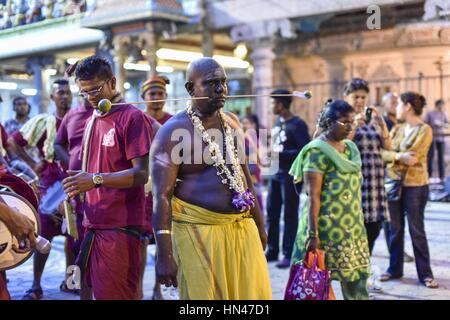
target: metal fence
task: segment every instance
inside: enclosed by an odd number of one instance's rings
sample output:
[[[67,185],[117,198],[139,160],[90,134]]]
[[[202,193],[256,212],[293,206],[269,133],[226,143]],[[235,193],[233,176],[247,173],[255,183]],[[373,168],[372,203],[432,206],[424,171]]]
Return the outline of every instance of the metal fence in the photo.
[[[434,102],[439,99],[445,99],[447,113],[450,117],[450,75],[430,76],[419,75],[415,77],[386,79],[365,79],[368,81],[370,90],[369,97],[369,104],[374,105],[381,105],[382,96],[387,92],[391,91],[400,94],[407,91],[415,91],[424,95],[427,100],[427,110],[434,108]],[[285,85],[275,85],[272,89],[285,88],[298,91],[311,90],[313,97],[308,101],[296,99],[294,101],[293,109],[295,113],[304,119],[309,123],[315,122],[317,116],[327,99],[331,98],[335,99],[343,97],[343,90],[346,80],[337,80],[326,82],[317,82],[301,83]]]
[[[418,92],[424,95],[427,101],[427,106],[424,114],[434,108],[435,100],[442,99],[446,102],[445,109],[448,117],[450,120],[450,75],[430,76],[419,75],[415,77],[388,79],[367,79],[370,91],[368,104],[373,105],[381,105],[382,96],[387,92],[395,92],[398,94],[408,91],[413,91]],[[327,99],[331,98],[335,99],[343,97],[343,90],[344,86],[347,81],[341,80],[336,80],[329,82],[318,82],[302,83],[287,85],[277,85],[272,88],[263,88],[266,90],[273,89],[286,88],[293,91],[299,91],[310,90],[313,94],[312,99],[307,100],[293,99],[293,112],[306,121],[311,132],[314,130],[317,117]],[[450,171],[450,148],[446,148],[445,160],[447,176]],[[447,146],[450,145],[450,134],[446,134],[446,138]],[[437,175],[436,169],[433,176]],[[447,129],[447,133],[450,133],[450,129]]]

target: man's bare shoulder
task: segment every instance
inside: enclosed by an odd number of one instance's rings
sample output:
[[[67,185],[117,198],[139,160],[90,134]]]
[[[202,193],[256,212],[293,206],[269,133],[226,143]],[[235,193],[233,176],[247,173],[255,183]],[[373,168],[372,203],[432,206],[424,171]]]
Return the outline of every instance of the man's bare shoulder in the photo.
[[[161,126],[160,130],[167,134],[168,132],[170,133],[177,129],[183,128],[187,128],[192,127],[192,124],[185,110],[180,112],[176,113],[174,116]]]
[[[226,118],[232,126],[234,128],[240,128],[240,121],[238,117],[238,116],[233,113],[228,111],[224,111]]]
[[[161,143],[169,142],[173,136],[174,132],[178,130],[192,130],[192,123],[187,115],[186,111],[181,111],[175,115],[168,121],[158,129],[155,139]]]

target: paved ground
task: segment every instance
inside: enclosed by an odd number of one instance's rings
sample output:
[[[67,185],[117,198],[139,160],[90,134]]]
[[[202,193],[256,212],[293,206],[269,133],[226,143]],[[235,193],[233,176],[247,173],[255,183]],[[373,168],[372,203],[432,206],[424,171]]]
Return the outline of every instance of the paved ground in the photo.
[[[450,203],[429,202],[426,211],[426,230],[428,237],[431,254],[431,260],[433,271],[441,286],[437,289],[427,289],[418,282],[414,263],[405,263],[405,274],[403,279],[381,284],[384,290],[382,294],[371,295],[371,299],[390,299],[423,300],[437,299],[450,300]],[[63,250],[63,238],[59,237],[54,240],[52,251],[43,276],[43,286],[45,299],[69,300],[78,298],[78,296],[60,292],[59,286],[64,277],[65,262]],[[24,292],[30,287],[32,280],[32,261],[31,259],[23,265],[13,270],[6,272],[10,281],[8,285],[13,299],[20,299]],[[282,299],[288,275],[288,270],[281,270],[276,268],[274,262],[269,264],[274,299]],[[375,246],[373,260],[374,270],[380,274],[385,270],[388,264],[388,255],[384,238],[381,234]],[[154,282],[154,262],[153,258],[154,246],[150,246],[148,250],[149,254],[144,285],[144,298],[149,300]],[[164,289],[164,295],[170,299],[176,299],[176,291]],[[413,252],[408,232],[406,232],[406,249],[409,254]],[[342,299],[338,283],[333,283],[337,298]]]

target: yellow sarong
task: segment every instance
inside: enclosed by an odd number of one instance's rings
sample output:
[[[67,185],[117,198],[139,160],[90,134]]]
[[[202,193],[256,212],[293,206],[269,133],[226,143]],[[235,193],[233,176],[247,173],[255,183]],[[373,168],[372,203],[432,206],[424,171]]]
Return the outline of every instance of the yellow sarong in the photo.
[[[263,250],[256,225],[249,212],[237,214],[219,214],[188,203],[173,196],[172,200],[174,256],[178,267],[177,277],[180,293],[180,299],[187,300],[263,300],[272,299],[272,294],[267,262]]]

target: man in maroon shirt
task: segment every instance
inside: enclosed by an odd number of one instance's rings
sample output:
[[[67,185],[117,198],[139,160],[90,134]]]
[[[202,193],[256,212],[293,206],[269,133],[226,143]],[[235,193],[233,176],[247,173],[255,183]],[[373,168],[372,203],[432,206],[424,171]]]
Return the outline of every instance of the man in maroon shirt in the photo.
[[[68,170],[69,177],[63,181],[65,190],[70,197],[85,194],[83,226],[87,229],[78,260],[82,276],[92,288],[95,299],[140,299],[139,291],[142,241],[141,237],[145,224],[144,195],[144,184],[148,181],[149,152],[151,140],[149,122],[141,111],[132,105],[126,104],[116,88],[116,79],[113,75],[109,61],[98,56],[91,56],[80,61],[75,70],[76,80],[81,93],[96,110],[88,121],[83,139],[82,164],[83,170]],[[108,113],[99,113],[98,102],[102,99],[108,99],[114,103],[121,103],[121,105],[114,105]]]
[[[4,128],[0,123],[0,166],[2,166],[6,167],[7,165],[6,161],[4,158],[5,155],[6,157],[6,151],[8,143],[8,136]],[[3,101],[3,100],[0,94],[0,103],[4,102]]]
[[[166,85],[170,83],[170,81],[167,77],[156,75],[144,82],[141,88],[141,97],[146,101],[159,100],[163,100],[167,98]],[[147,102],[146,113],[155,119],[162,125],[170,119],[173,116],[163,110],[165,102]]]
[[[64,168],[71,170],[81,170],[82,166],[81,155],[83,132],[84,133],[86,121],[92,116],[93,108],[86,99],[83,99],[82,104],[78,107],[70,110],[65,116],[58,130],[54,146],[57,160],[60,160]],[[76,221],[78,232],[78,241],[71,237],[67,237],[68,246],[71,254],[69,265],[73,265],[78,255],[85,231],[82,225],[83,215],[83,207],[79,197],[76,197],[74,211],[77,215]],[[81,300],[89,300],[91,297],[91,292],[82,286],[81,291]]]
[[[0,165],[3,166],[7,166],[7,163],[5,157],[7,156],[8,142],[8,135],[6,131],[2,125],[0,123]]]
[[[167,99],[167,94],[166,85],[170,83],[170,80],[164,76],[155,75],[143,83],[141,87],[141,97],[146,101],[162,100]],[[173,116],[163,110],[165,102],[159,102],[147,102],[147,107],[145,113],[152,123],[153,135],[154,136],[158,130],[159,126],[155,128],[154,121],[162,125],[170,119]],[[147,222],[145,230],[148,235],[150,240],[144,240],[143,253],[144,260],[142,266],[142,282],[144,277],[147,255],[147,245],[150,243],[154,243],[153,233],[151,221],[153,204],[151,191],[146,194],[146,206]],[[160,285],[155,277],[155,284],[153,289],[152,300],[162,300],[163,298],[161,291]]]
[[[41,198],[45,195],[49,187],[57,181],[62,179],[63,173],[60,167],[54,160],[54,152],[53,145],[56,133],[61,123],[63,118],[70,108],[72,103],[72,94],[70,89],[69,82],[65,79],[58,79],[53,82],[52,87],[51,98],[54,102],[56,107],[56,111],[54,115],[41,114],[34,117],[27,122],[20,130],[15,132],[8,140],[11,153],[13,157],[19,157],[24,161],[39,175],[40,181],[40,194]],[[32,288],[27,291],[23,299],[30,300],[38,300],[42,298],[43,294],[41,286],[41,279],[46,262],[49,254],[42,254],[37,251],[34,255],[34,278]],[[41,227],[41,235],[50,241],[55,237],[62,234],[60,221],[56,219],[55,215],[47,214],[39,212]],[[37,146],[40,156],[39,160],[31,158],[23,148],[28,145]]]
[[[3,158],[6,156],[6,152],[8,144],[8,137],[7,133],[2,124],[0,124],[0,165],[6,167],[7,165],[6,160]],[[4,102],[3,101],[3,100],[0,94],[0,103]]]
[[[155,244],[153,232],[152,221],[152,217],[153,197],[151,191],[151,181],[149,176],[149,180],[145,187],[145,211],[146,217],[144,231],[145,236],[143,240],[142,251],[141,278],[140,287],[141,297],[143,297],[143,284],[144,278],[147,259],[147,248],[149,244]],[[147,113],[144,113],[149,122],[151,129],[151,139],[152,141],[161,126],[159,122]],[[154,300],[163,300],[163,298],[160,285],[156,278],[156,273],[155,276],[155,282],[151,299]]]
[[[170,83],[170,80],[164,76],[155,75],[143,83],[141,87],[141,97],[146,101],[162,100],[167,99],[167,94],[166,85]],[[147,102],[147,107],[145,113],[150,119],[155,119],[161,126],[173,116],[163,110],[165,103],[161,101],[159,102]],[[151,222],[152,210],[152,205],[153,205],[151,192],[146,193],[146,211],[148,219],[146,227],[146,231],[153,241],[153,234]],[[163,299],[159,283],[155,280],[155,285],[153,289],[152,300],[159,300]],[[146,256],[147,250],[146,248],[150,241],[144,240],[143,252],[144,258],[142,269],[142,279],[144,275],[147,255]],[[157,129],[153,127],[154,135],[156,134]]]

